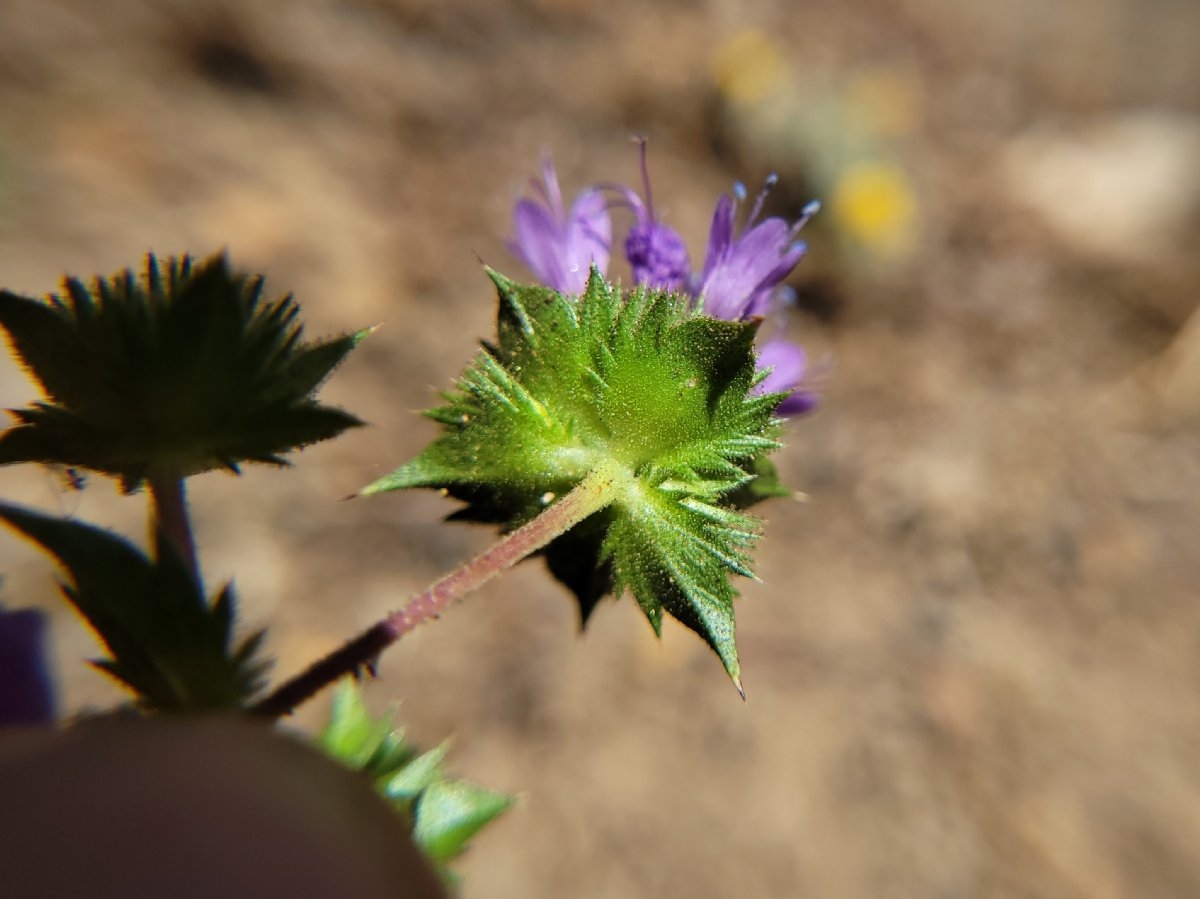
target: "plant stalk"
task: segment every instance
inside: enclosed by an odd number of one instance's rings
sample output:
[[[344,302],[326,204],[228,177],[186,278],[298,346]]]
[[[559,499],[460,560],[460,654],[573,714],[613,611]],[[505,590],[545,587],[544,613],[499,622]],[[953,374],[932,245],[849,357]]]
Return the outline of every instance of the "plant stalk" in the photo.
[[[345,676],[373,669],[381,652],[429,618],[436,618],[455,601],[540,549],[614,500],[616,493],[614,483],[622,478],[624,469],[603,464],[591,472],[567,495],[521,527],[503,537],[480,555],[440,579],[398,611],[390,614],[339,649],[316,662],[300,674],[280,686],[248,710],[251,714],[275,719],[290,714],[302,703],[324,688]]]
[[[175,475],[158,473],[149,475],[147,479],[153,502],[151,521],[151,542],[161,551],[160,541],[166,539],[175,549],[198,583],[202,584],[187,504],[185,483],[183,478]]]

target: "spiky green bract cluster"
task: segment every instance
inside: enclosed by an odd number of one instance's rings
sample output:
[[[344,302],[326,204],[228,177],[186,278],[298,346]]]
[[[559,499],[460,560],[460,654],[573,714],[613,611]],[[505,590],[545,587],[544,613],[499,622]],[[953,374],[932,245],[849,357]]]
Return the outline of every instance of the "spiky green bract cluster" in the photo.
[[[512,797],[459,780],[448,780],[440,767],[448,749],[447,743],[422,753],[405,741],[403,732],[395,729],[390,713],[375,718],[367,710],[353,681],[345,680],[335,694],[330,722],[318,739],[319,746],[348,767],[367,773],[380,792],[412,820],[414,840],[439,867],[464,851],[471,837],[512,805]]]
[[[261,687],[268,664],[256,655],[265,633],[260,630],[234,645],[235,598],[231,584],[224,587],[211,603],[206,601],[196,580],[167,540],[159,540],[159,559],[150,559],[129,542],[113,533],[72,520],[52,517],[7,504],[0,504],[0,518],[55,556],[70,575],[71,584],[62,584],[62,593],[91,626],[112,655],[92,663],[131,689],[143,709],[166,712],[189,712],[239,708]]]
[[[34,461],[90,469],[118,477],[129,492],[157,471],[176,477],[218,468],[234,470],[244,461],[285,465],[284,453],[333,436],[362,422],[344,411],[318,404],[311,395],[367,331],[315,343],[303,343],[298,307],[291,297],[265,299],[263,278],[232,271],[224,254],[196,264],[187,256],[161,263],[150,254],[141,279],[128,269],[109,278],[95,277],[90,287],[73,277],[64,280],[64,296],[49,296],[45,302],[0,290],[0,323],[7,331],[16,354],[43,388],[49,400],[13,412],[18,424],[0,437],[0,464]]]
[[[783,395],[752,392],[764,375],[756,372],[752,344],[758,323],[719,321],[696,312],[687,297],[638,287],[624,296],[594,271],[584,294],[576,300],[539,286],[521,286],[491,271],[499,296],[498,336],[465,372],[445,404],[426,413],[442,425],[443,434],[415,459],[365,489],[364,493],[415,487],[439,488],[468,503],[455,518],[499,523],[509,530],[532,518],[601,465],[618,472],[611,504],[550,544],[544,552],[551,572],[576,593],[584,622],[602,595],[631,591],[656,632],[661,632],[663,609],[707,639],[736,683],[740,674],[735,645],[731,573],[752,577],[746,552],[757,536],[758,520],[740,509],[781,490],[765,455],[776,448],[779,424],[772,413]]]

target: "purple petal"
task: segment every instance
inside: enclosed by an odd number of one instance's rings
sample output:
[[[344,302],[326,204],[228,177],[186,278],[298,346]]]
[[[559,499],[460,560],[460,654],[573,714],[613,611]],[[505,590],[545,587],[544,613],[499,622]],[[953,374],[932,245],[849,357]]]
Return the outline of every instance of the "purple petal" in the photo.
[[[24,609],[8,612],[0,609],[0,726],[17,725],[50,724],[54,719],[54,697],[44,655],[43,636],[45,617],[39,610]]]
[[[611,221],[603,194],[597,190],[586,191],[577,197],[568,213],[564,210],[561,193],[551,159],[543,160],[542,180],[531,182],[540,200],[521,199],[514,208],[514,237],[507,242],[510,252],[526,264],[537,279],[549,287],[567,294],[579,294],[584,290],[592,264],[605,271],[609,262],[611,242]]]
[[[552,158],[547,152],[543,157],[542,166],[542,179],[540,192],[545,199],[553,217],[558,220],[562,220],[564,216],[564,206],[561,191]]]
[[[806,254],[808,248],[806,243],[802,241],[793,241],[791,245],[780,250],[775,265],[764,274],[756,290],[771,290],[781,283],[792,271]]]
[[[776,291],[771,287],[765,287],[753,293],[746,302],[741,318],[746,319],[753,317],[765,317],[773,311],[775,304],[773,298]]]
[[[805,206],[800,219],[792,225],[775,216],[755,223],[764,201],[777,179],[772,175],[767,180],[755,203],[741,234],[734,237],[734,225],[739,201],[745,197],[744,188],[735,185],[735,199],[726,194],[719,199],[713,219],[703,272],[690,281],[690,290],[703,300],[705,313],[715,317],[730,320],[740,320],[766,312],[772,290],[786,278],[804,255],[807,247],[794,239],[796,234],[820,207],[815,201]]]
[[[819,399],[815,391],[804,388],[804,378],[808,369],[806,352],[800,345],[779,336],[763,343],[758,350],[758,369],[771,369],[767,376],[753,391],[757,394],[790,391],[789,395],[777,406],[776,415],[795,416],[810,411],[817,406]]]
[[[820,396],[814,391],[796,388],[776,408],[776,415],[783,417],[797,417],[808,413],[816,409],[820,403]]]
[[[708,267],[709,273],[703,284],[706,312],[715,317],[733,320],[746,316],[749,303],[759,291],[772,287],[790,272],[803,254],[789,251],[791,230],[783,219],[771,218],[760,223],[741,236],[732,246],[723,258]]]
[[[756,389],[757,394],[789,390],[801,382],[807,367],[807,356],[805,350],[798,344],[783,338],[774,338],[762,344],[758,350],[757,366],[761,369],[772,369]]]
[[[537,279],[558,290],[563,290],[562,281],[561,248],[562,240],[559,226],[547,209],[530,200],[520,200],[514,210],[514,236],[509,248],[526,264]]]
[[[612,236],[612,225],[605,197],[599,190],[589,190],[579,195],[573,204],[566,225],[563,257],[564,263],[564,274],[570,286],[562,292],[573,294],[583,293],[593,263],[602,272],[606,271],[610,260]]]
[[[750,265],[768,269],[772,268],[791,242],[791,227],[781,218],[773,217],[764,220],[741,235],[735,244],[732,254],[752,261]]]
[[[702,284],[708,282],[714,268],[723,260],[728,251],[732,239],[733,223],[736,207],[732,198],[727,195],[722,195],[718,202],[713,218],[706,253],[706,260],[701,280]]]

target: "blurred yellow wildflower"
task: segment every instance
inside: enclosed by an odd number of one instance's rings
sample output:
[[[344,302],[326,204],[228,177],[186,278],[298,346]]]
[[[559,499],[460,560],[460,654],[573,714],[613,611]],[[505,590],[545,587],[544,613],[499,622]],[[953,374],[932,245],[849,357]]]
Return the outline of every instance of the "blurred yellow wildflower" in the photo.
[[[760,31],[748,30],[739,33],[720,47],[713,64],[713,73],[718,88],[727,100],[750,105],[761,102],[784,85],[788,79],[789,71],[777,47]]]
[[[911,180],[899,166],[887,161],[868,161],[850,165],[841,171],[834,182],[829,209],[838,227],[874,254],[886,258],[898,258],[909,249],[914,233],[917,203]]]

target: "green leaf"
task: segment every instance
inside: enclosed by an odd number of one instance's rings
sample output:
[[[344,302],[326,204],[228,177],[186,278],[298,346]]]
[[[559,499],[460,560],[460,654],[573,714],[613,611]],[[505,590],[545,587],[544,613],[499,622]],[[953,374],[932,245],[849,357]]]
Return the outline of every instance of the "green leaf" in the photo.
[[[92,663],[131,689],[145,708],[166,712],[207,711],[241,707],[262,685],[268,664],[256,655],[264,632],[254,634],[234,645],[235,600],[231,584],[224,587],[211,604],[204,599],[197,582],[167,540],[160,541],[161,557],[152,561],[132,544],[110,532],[68,519],[61,519],[6,504],[0,504],[0,518],[54,555],[70,575],[71,583],[61,586],[66,598],[94,629],[112,656]]]
[[[415,758],[404,767],[382,780],[380,786],[384,795],[393,800],[415,800],[424,790],[442,779],[441,764],[449,749],[448,740]]]
[[[511,797],[466,783],[447,779],[440,768],[449,747],[446,742],[422,754],[405,742],[401,731],[395,730],[391,713],[375,717],[367,710],[354,680],[346,679],[336,690],[330,721],[316,741],[327,753],[352,769],[362,771],[371,777],[380,793],[413,822],[415,840],[435,863],[442,864],[463,851],[467,841],[484,826],[513,804]]]
[[[520,286],[491,271],[499,296],[497,336],[470,365],[442,405],[426,413],[443,427],[441,435],[414,459],[361,491],[365,494],[414,487],[441,489],[466,504],[453,518],[499,524],[508,531],[528,521],[599,466],[616,466],[622,473],[613,503],[550,544],[543,552],[551,572],[575,593],[584,622],[605,593],[630,591],[657,633],[665,611],[701,635],[715,650],[735,684],[739,677],[730,575],[752,576],[747,551],[758,536],[759,521],[742,510],[764,498],[786,494],[766,456],[778,446],[779,423],[773,413],[783,394],[759,394],[753,342],[758,322],[729,322],[704,316],[682,295],[637,288],[623,296],[594,271],[584,294],[576,300],[539,286]]]
[[[318,738],[318,742],[327,753],[355,770],[363,770],[377,777],[387,776],[400,766],[406,764],[415,755],[404,747],[402,732],[395,731],[388,715],[375,719],[366,707],[359,691],[348,680],[335,691],[330,722]]]
[[[752,476],[744,484],[727,494],[725,498],[728,504],[739,509],[745,509],[767,499],[793,497],[795,493],[782,483],[775,466],[767,457],[757,457],[747,468],[747,473]]]
[[[414,839],[435,862],[444,863],[461,853],[470,839],[482,828],[511,807],[514,800],[510,797],[464,782],[437,782],[424,790],[418,800]]]
[[[37,462],[90,469],[118,477],[126,491],[134,490],[155,470],[185,476],[216,468],[236,469],[242,461],[286,465],[283,455],[362,423],[349,413],[319,404],[311,395],[369,330],[315,343],[303,343],[298,307],[289,295],[273,301],[265,298],[263,278],[232,271],[223,254],[196,264],[187,256],[161,263],[150,254],[140,280],[129,269],[108,278],[94,278],[90,287],[75,279],[66,279],[62,296],[52,295],[42,301],[0,290],[0,325],[8,331],[15,354],[46,392],[47,400],[13,412],[17,424],[0,438],[0,463]]]

